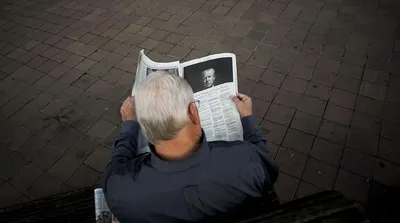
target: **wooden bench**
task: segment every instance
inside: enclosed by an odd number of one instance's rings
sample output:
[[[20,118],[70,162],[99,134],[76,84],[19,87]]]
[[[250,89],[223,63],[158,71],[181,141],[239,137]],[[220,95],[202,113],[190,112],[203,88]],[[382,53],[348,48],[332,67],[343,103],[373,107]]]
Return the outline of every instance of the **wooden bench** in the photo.
[[[256,209],[248,210],[228,216],[220,217],[215,222],[236,222],[245,223],[266,222],[270,223],[293,222],[335,222],[364,223],[369,222],[363,213],[361,207],[357,204],[343,197],[339,192],[331,191],[326,191],[286,203],[268,205],[268,207],[261,205]],[[65,222],[84,223],[95,223],[93,191],[94,188],[90,187],[28,202],[7,207],[0,210],[0,216],[1,222],[13,223],[16,222],[48,222],[61,223]]]

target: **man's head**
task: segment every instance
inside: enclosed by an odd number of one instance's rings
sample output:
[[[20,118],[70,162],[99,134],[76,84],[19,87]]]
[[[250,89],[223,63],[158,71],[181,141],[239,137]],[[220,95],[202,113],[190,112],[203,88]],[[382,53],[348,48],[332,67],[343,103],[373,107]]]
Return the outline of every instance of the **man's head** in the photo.
[[[148,140],[153,144],[174,139],[183,129],[191,134],[201,132],[200,120],[196,104],[195,103],[192,89],[184,79],[176,75],[172,75],[165,72],[156,72],[149,75],[145,81],[138,87],[135,97],[136,117],[142,128],[143,133]]]
[[[202,73],[203,83],[204,87],[207,88],[212,87],[214,85],[215,77],[216,79],[215,75],[215,71],[212,67],[211,69],[204,70]]]

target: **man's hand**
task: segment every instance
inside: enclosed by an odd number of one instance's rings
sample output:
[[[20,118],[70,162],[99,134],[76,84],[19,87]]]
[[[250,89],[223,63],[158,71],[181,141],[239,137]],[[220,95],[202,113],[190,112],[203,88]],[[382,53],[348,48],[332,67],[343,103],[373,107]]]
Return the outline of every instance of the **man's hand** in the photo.
[[[132,120],[136,120],[136,115],[135,106],[134,97],[129,96],[123,103],[120,109],[120,110],[122,121]]]
[[[250,97],[244,94],[238,93],[237,94],[237,95],[232,97],[233,102],[235,103],[241,118],[252,115],[252,101]]]

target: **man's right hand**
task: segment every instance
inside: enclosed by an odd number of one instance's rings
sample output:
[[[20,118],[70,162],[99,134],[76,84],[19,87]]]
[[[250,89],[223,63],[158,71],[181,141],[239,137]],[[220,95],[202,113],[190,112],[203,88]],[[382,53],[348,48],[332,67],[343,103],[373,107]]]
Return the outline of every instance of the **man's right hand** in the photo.
[[[235,103],[241,118],[252,115],[252,101],[250,97],[244,94],[238,93],[237,94],[237,95],[232,97],[233,102]]]
[[[120,109],[120,113],[121,115],[122,121],[132,120],[136,120],[136,116],[135,107],[134,97],[129,96],[123,103]]]

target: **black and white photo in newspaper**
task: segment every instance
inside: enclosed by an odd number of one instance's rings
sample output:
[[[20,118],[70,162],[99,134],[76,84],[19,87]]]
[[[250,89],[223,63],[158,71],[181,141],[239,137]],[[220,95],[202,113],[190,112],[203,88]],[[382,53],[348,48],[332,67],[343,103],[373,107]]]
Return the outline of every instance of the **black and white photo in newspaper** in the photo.
[[[205,132],[208,141],[228,140],[226,141],[243,140],[243,132],[239,114],[231,98],[238,90],[236,60],[235,55],[230,53],[224,53],[222,54],[217,54],[189,61],[181,64],[180,71],[185,79],[193,89],[195,99],[200,101],[199,106],[199,113],[201,121],[201,125]]]

